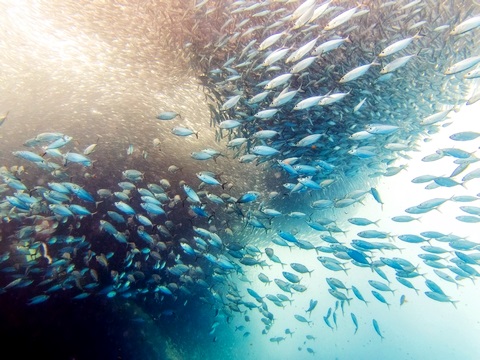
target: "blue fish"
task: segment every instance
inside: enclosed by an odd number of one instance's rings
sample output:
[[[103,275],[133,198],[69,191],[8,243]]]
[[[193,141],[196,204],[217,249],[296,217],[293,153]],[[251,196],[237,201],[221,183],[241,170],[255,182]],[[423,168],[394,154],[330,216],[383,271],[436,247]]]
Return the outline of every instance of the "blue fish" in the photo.
[[[156,115],[156,119],[161,120],[171,120],[176,118],[177,116],[181,118],[181,116],[179,113],[172,111],[163,111]]]
[[[117,201],[119,202],[115,202],[114,204],[117,208],[119,210],[125,214],[128,215],[135,215],[136,213],[136,211],[129,205],[121,201]]]
[[[381,302],[387,305],[388,308],[390,308],[390,303],[388,303],[386,299],[383,296],[383,295],[378,292],[374,290],[371,291],[375,298]]]
[[[189,199],[195,203],[199,203],[201,202],[199,197],[197,194],[189,185],[185,184],[183,185],[183,189]]]
[[[39,295],[35,296],[28,301],[27,305],[33,305],[42,303],[49,299],[50,295],[49,295],[43,294],[45,295]]]
[[[353,322],[355,327],[354,333],[355,335],[358,330],[358,326],[359,328],[358,321],[356,316],[353,312],[351,314],[351,318]]]
[[[384,337],[381,333],[381,332],[380,328],[376,319],[373,319],[372,321],[375,332],[380,336],[383,341]]]
[[[241,197],[237,199],[236,203],[247,203],[255,201],[260,195],[260,193],[255,191],[249,191],[241,196]]]

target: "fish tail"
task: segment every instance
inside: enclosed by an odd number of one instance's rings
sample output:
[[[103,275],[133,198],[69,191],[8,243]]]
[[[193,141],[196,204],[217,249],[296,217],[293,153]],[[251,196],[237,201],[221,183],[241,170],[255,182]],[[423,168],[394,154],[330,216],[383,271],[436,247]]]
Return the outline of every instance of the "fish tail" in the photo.
[[[457,308],[456,303],[460,301],[457,300],[452,300],[450,301],[455,308],[456,310]]]
[[[415,39],[421,38],[425,36],[425,35],[421,33],[421,30],[416,31],[418,32],[412,37]]]

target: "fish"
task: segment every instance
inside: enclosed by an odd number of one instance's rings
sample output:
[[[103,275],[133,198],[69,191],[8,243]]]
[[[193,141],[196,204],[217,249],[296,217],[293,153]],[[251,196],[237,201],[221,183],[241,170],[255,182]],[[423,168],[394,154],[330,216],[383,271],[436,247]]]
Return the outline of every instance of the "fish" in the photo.
[[[418,33],[411,37],[406,38],[393,43],[388,46],[381,51],[378,55],[380,57],[385,57],[393,54],[404,49],[408,46],[413,42],[413,40],[423,37],[419,32]]]
[[[327,53],[338,48],[346,42],[350,42],[348,35],[347,37],[338,39],[333,39],[325,42],[318,46],[312,53],[312,55],[319,56],[317,55],[322,55]]]
[[[439,293],[434,291],[426,291],[424,292],[426,296],[436,301],[441,302],[447,302],[451,303],[456,309],[456,302],[457,304],[458,300],[453,300],[448,296],[444,294]]]
[[[411,55],[407,55],[396,59],[390,62],[381,68],[380,72],[381,74],[385,74],[393,72],[402,67],[406,65],[413,57],[418,56],[415,54]]]
[[[199,203],[201,202],[199,197],[195,190],[192,189],[189,185],[185,184],[183,185],[183,189],[188,198],[195,203]]]
[[[318,307],[329,310],[323,321],[333,331],[342,327],[340,312],[354,299],[364,302],[361,275],[371,271],[384,280],[368,280],[375,298],[389,307],[398,292],[392,282],[399,282],[407,295],[410,290],[420,293],[413,278],[422,277],[428,290],[424,295],[434,301],[456,303],[440,289],[440,280],[458,284],[478,278],[478,242],[429,230],[422,221],[442,215],[438,210],[447,205],[460,211],[447,220],[467,228],[479,220],[478,208],[469,204],[480,197],[469,188],[479,176],[476,170],[477,148],[468,149],[479,135],[474,130],[457,132],[448,139],[457,143],[440,147],[421,160],[426,172],[404,185],[425,184],[422,198],[402,213],[381,212],[392,200],[381,183],[387,177],[406,172],[413,154],[440,132],[449,131],[455,113],[478,100],[469,90],[478,75],[478,18],[473,5],[457,6],[451,1],[438,6],[418,0],[401,3],[390,1],[345,6],[332,1],[226,1],[221,3],[206,0],[165,5],[150,24],[159,40],[155,46],[167,45],[180,71],[158,82],[157,71],[144,71],[141,62],[135,62],[135,74],[148,74],[145,87],[158,84],[153,102],[143,99],[132,108],[139,120],[104,124],[101,146],[86,146],[94,132],[65,134],[55,130],[56,122],[47,123],[52,132],[35,134],[35,125],[8,139],[15,114],[0,120],[6,143],[17,141],[29,149],[3,153],[6,166],[0,168],[2,238],[8,251],[0,255],[2,270],[10,277],[2,291],[14,292],[21,287],[28,302],[50,301],[48,297],[32,298],[36,295],[62,294],[77,302],[88,296],[107,302],[130,298],[146,311],[142,304],[155,303],[158,317],[175,315],[180,308],[194,320],[202,306],[211,310],[204,319],[215,342],[222,342],[221,325],[232,322],[243,338],[251,333],[239,322],[260,311],[260,322],[252,316],[252,326],[262,325],[264,334],[277,330],[276,320],[297,303],[310,314]],[[208,119],[210,123],[183,122],[203,134],[180,125],[159,133],[150,127],[165,126],[154,121],[184,121],[189,113]],[[307,309],[299,300],[326,286],[336,306],[311,299]],[[454,163],[454,172],[427,172],[431,161]],[[148,41],[137,47],[136,35],[129,39],[139,58],[148,58]],[[176,111],[159,111],[155,117],[141,112],[145,104]],[[427,195],[426,190],[463,191],[440,198]],[[400,223],[410,230],[390,233],[389,221]],[[350,314],[357,333],[360,307]],[[97,56],[108,62],[102,51],[111,41],[106,36]],[[274,281],[281,294],[264,293]],[[314,255],[322,265],[321,271],[309,263]],[[142,11],[124,3],[125,14]],[[295,320],[313,325],[312,321],[296,313]],[[123,44],[121,31],[115,38],[115,49]],[[269,341],[279,343],[286,339],[276,333]],[[372,217],[365,212],[369,203],[376,205]],[[305,272],[317,285],[303,284]],[[372,320],[375,331],[384,339],[376,320]],[[281,260],[274,252],[275,246],[282,246]],[[188,100],[191,91],[198,95],[193,104]],[[208,142],[211,148],[202,149],[197,141]],[[220,346],[216,357],[228,357]],[[138,91],[138,82],[124,88]],[[108,108],[108,96],[101,101],[102,108]],[[348,274],[348,288],[339,278]],[[74,111],[80,124],[84,112]],[[197,136],[184,141],[175,136]],[[162,56],[154,63],[162,68]],[[316,356],[312,346],[305,351]],[[328,274],[339,271],[338,279]],[[281,267],[283,279],[276,278]]]
[[[368,301],[366,301],[361,293],[358,288],[353,285],[352,286],[351,288],[354,294],[357,298],[358,299],[363,302],[367,305],[368,305]]]
[[[297,272],[298,272],[302,274],[307,273],[311,276],[311,274],[314,270],[315,269],[309,270],[305,265],[298,263],[290,263],[291,268]]]
[[[356,334],[358,330],[359,324],[358,326],[358,321],[356,316],[353,312],[351,313],[350,313],[352,321],[353,322],[355,327],[354,334]]]
[[[294,314],[295,319],[296,319],[300,322],[307,323],[309,325],[313,322],[307,319],[303,316],[298,314]]]
[[[446,75],[452,75],[466,70],[469,69],[479,63],[480,63],[480,56],[473,56],[469,58],[468,58],[453,64],[446,69],[444,73]]]
[[[300,282],[301,279],[295,274],[285,271],[282,272],[282,273],[285,278],[292,283],[296,283]]]
[[[328,288],[329,293],[336,298],[342,301],[348,301],[346,302],[350,304],[350,300],[352,300],[352,298],[346,297],[348,296],[343,293],[334,289],[330,288],[329,290]]]
[[[261,66],[268,67],[272,65],[286,56],[287,54],[291,49],[289,48],[279,48],[268,55],[264,60]],[[250,99],[248,103],[253,104],[263,101],[263,100],[266,96],[270,94],[270,91],[266,91],[256,95],[256,96]]]
[[[325,31],[333,30],[334,29],[346,22],[350,20],[358,9],[358,6],[341,13],[329,21],[324,28]]]
[[[196,173],[196,176],[203,182],[209,185],[214,185],[212,186],[218,185],[222,185],[215,177],[208,173],[204,171]]]
[[[346,83],[355,80],[360,77],[364,75],[370,68],[373,65],[379,65],[381,64],[374,62],[354,68],[345,74],[340,78],[339,83]]]
[[[380,291],[385,291],[394,293],[396,290],[391,289],[388,285],[383,283],[379,281],[373,280],[368,280],[368,282],[371,286]]]
[[[382,294],[375,290],[373,290],[371,291],[375,298],[379,301],[387,305],[388,308],[390,308],[390,303],[387,302],[387,301]]]
[[[285,35],[285,33],[283,32],[279,32],[281,33],[274,34],[268,37],[262,41],[259,45],[258,50],[261,51],[265,50],[276,43],[276,42],[280,40],[281,37]]]
[[[372,323],[375,331],[381,338],[383,341],[384,337],[381,332],[379,325],[376,319],[372,319]]]
[[[311,299],[309,305],[308,309],[306,310],[305,311],[311,315],[311,313],[316,307],[318,303],[318,300],[315,300]]]
[[[449,34],[454,36],[463,34],[474,29],[479,26],[480,26],[480,16],[476,16],[469,18],[454,26],[452,30],[451,30]]]
[[[42,303],[46,301],[50,298],[50,295],[44,294],[42,295],[38,295],[31,298],[27,303],[27,305],[34,305]]]
[[[286,73],[281,75],[280,75],[269,81],[264,87],[265,90],[271,90],[284,84],[288,82],[292,76],[292,74],[290,73]]]
[[[220,108],[220,110],[226,111],[226,110],[230,109],[236,105],[238,105],[237,104],[241,98],[241,95],[235,95],[228,99]]]
[[[184,127],[177,126],[173,128],[172,127],[171,133],[178,136],[184,136],[195,135],[198,140],[198,132],[195,131]]]
[[[172,120],[176,118],[177,116],[181,118],[181,115],[178,113],[174,111],[162,111],[156,115],[156,119],[161,120]]]
[[[8,117],[10,111],[7,111],[5,114],[1,115],[0,116],[0,126],[4,124]]]

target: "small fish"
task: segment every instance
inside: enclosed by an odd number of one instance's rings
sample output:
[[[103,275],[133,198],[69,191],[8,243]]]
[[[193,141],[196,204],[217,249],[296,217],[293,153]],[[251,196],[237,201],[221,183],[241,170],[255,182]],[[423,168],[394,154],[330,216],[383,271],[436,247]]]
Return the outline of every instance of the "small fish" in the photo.
[[[362,301],[367,305],[368,305],[368,301],[366,301],[361,293],[358,289],[358,288],[353,285],[352,286],[351,288],[354,294],[358,299]]]
[[[133,144],[129,144],[131,145],[128,145],[127,151],[127,155],[132,155],[134,150]]]
[[[9,110],[6,114],[2,115],[0,115],[0,126],[4,124],[4,123],[7,119],[9,114]]]
[[[371,291],[375,298],[381,302],[387,305],[388,308],[390,308],[390,302],[389,304],[383,296],[383,295],[378,292],[374,290]]]
[[[198,132],[195,131],[190,129],[178,126],[174,127],[171,131],[174,135],[185,137],[183,136],[195,135],[198,140]]]
[[[390,73],[406,65],[412,58],[416,56],[415,54],[413,55],[409,55],[399,58],[396,59],[385,65],[380,71],[381,74],[385,74]]]
[[[313,55],[322,55],[326,53],[336,49],[346,42],[351,42],[348,36],[345,38],[335,39],[327,41],[328,42],[323,43],[316,48],[312,54]]]
[[[226,129],[230,130],[235,128],[241,125],[241,122],[237,121],[238,120],[228,119],[230,120],[225,120],[218,124],[218,127],[221,129]]]
[[[353,113],[357,113],[361,108],[364,104],[367,98],[366,97],[364,98],[354,107],[353,112]]]
[[[276,78],[275,78],[269,81],[264,87],[265,90],[271,90],[286,83],[288,81],[289,81],[292,76],[292,74],[291,73],[288,73],[277,76]]]
[[[314,322],[311,322],[313,321],[308,320],[304,317],[302,315],[294,314],[295,319],[296,319],[301,322],[307,323],[309,325]]]
[[[360,77],[364,75],[370,68],[373,65],[379,65],[381,64],[375,62],[372,62],[372,63],[360,66],[351,70],[344,75],[342,77],[339,81],[339,83],[346,83],[355,80]]]
[[[381,204],[383,210],[383,204],[384,204],[377,189],[373,187],[371,187],[370,190],[371,193],[374,198],[377,202],[377,203]]]
[[[325,31],[332,30],[346,22],[351,19],[359,7],[357,6],[342,13],[334,18],[330,20],[324,28]]]
[[[199,203],[201,202],[199,197],[198,195],[189,185],[185,184],[183,185],[183,189],[189,199],[195,203]]]
[[[444,294],[439,293],[434,291],[424,291],[425,295],[434,300],[440,302],[450,302],[456,309],[456,303],[459,301],[457,300],[450,300],[452,299],[448,296]]]
[[[50,295],[43,294],[45,295],[39,295],[35,296],[28,301],[27,305],[33,305],[38,304],[44,302],[49,299]]]
[[[352,312],[350,315],[355,327],[354,333],[355,335],[358,330],[358,326],[359,328],[358,321],[356,315]]]
[[[476,28],[476,27],[480,26],[480,16],[476,16],[465,20],[459,24],[455,26],[454,27],[450,32],[450,35],[459,35],[469,31]]]
[[[474,66],[480,62],[480,56],[472,56],[472,57],[465,59],[454,64],[450,66],[445,70],[444,74],[447,75],[452,75],[461,72],[470,68]]]
[[[274,34],[270,36],[261,42],[258,48],[259,51],[262,51],[268,48],[276,43],[284,34],[283,32],[275,34]]]
[[[381,332],[380,328],[376,319],[373,319],[372,322],[374,328],[376,333],[380,336],[383,341],[384,337],[381,333]]]
[[[241,98],[241,95],[237,95],[228,99],[219,109],[225,111],[233,107],[238,103]]]
[[[95,151],[97,146],[97,144],[95,143],[93,144],[92,144],[86,147],[83,152],[84,155],[89,155]]]
[[[175,119],[178,115],[181,119],[181,115],[179,113],[172,111],[164,111],[160,113],[155,117],[159,120],[170,120]]]
[[[421,38],[423,36],[418,33],[412,37],[406,38],[397,42],[393,43],[382,50],[378,56],[383,57],[388,56],[406,48],[415,39]]]
[[[300,282],[301,279],[296,275],[292,273],[285,271],[282,272],[282,273],[285,278],[292,283],[296,283]]]
[[[291,263],[290,265],[292,269],[298,272],[304,274],[302,273],[307,273],[310,275],[315,270],[310,270],[305,266],[303,264],[297,263]]]

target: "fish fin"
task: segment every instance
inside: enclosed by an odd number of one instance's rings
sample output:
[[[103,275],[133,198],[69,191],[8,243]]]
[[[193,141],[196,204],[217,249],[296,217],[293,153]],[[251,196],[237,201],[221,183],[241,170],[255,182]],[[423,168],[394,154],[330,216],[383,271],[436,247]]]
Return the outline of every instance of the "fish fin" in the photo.
[[[456,310],[457,308],[456,303],[460,301],[457,300],[452,300],[450,301],[455,308]]]
[[[412,37],[415,39],[424,37],[425,35],[421,33],[421,30],[416,31],[418,32]]]

